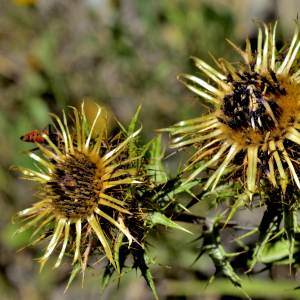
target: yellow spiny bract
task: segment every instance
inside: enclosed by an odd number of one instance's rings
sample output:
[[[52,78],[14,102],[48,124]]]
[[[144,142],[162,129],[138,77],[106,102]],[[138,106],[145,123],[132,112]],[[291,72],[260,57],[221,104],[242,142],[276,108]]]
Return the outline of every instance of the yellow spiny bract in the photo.
[[[77,261],[81,263],[81,256],[85,250],[82,243],[90,233],[97,237],[101,244],[108,259],[116,268],[108,238],[112,236],[113,228],[117,228],[128,238],[129,247],[133,240],[137,242],[123,222],[124,216],[131,214],[128,208],[132,198],[125,189],[134,184],[140,184],[143,180],[133,166],[139,157],[128,155],[128,144],[140,133],[140,129],[130,136],[122,140],[120,135],[109,141],[104,136],[104,126],[98,134],[95,127],[98,118],[103,110],[98,106],[97,115],[87,136],[84,129],[85,121],[83,104],[81,115],[74,107],[75,127],[75,132],[70,134],[65,114],[63,114],[63,122],[55,114],[49,114],[57,120],[61,142],[57,146],[46,134],[41,133],[51,148],[38,144],[39,148],[47,159],[45,160],[32,152],[22,151],[36,161],[39,165],[39,172],[18,166],[12,166],[12,169],[22,172],[26,179],[37,181],[40,185],[38,195],[42,200],[29,208],[17,213],[14,217],[29,217],[30,221],[14,233],[17,234],[33,226],[37,226],[33,236],[39,232],[42,228],[47,227],[54,220],[56,221],[51,240],[43,256],[39,260],[42,268],[53,251],[62,243],[60,254],[54,268],[59,266],[68,246],[70,251],[74,254],[73,263]],[[33,244],[42,240],[48,235],[42,235]],[[116,146],[111,145],[113,140],[120,143]]]
[[[300,170],[298,161],[300,140],[300,71],[298,58],[300,45],[298,23],[296,21],[296,29],[288,50],[281,53],[277,51],[275,44],[276,23],[274,29],[269,31],[267,25],[261,22],[256,22],[259,28],[257,49],[256,54],[252,52],[249,40],[245,52],[238,50],[246,62],[235,67],[223,58],[219,59],[218,66],[223,70],[222,74],[198,58],[192,57],[197,67],[218,85],[211,85],[196,76],[185,74],[178,75],[178,79],[199,96],[210,102],[215,106],[215,110],[204,116],[191,120],[181,122],[168,129],[171,135],[181,135],[171,141],[171,148],[184,147],[194,145],[199,149],[194,155],[195,159],[193,164],[207,155],[208,161],[198,168],[188,177],[187,182],[195,178],[200,172],[218,163],[218,168],[208,180],[204,188],[207,189],[211,184],[213,189],[229,164],[243,165],[246,173],[245,182],[250,199],[257,190],[257,184],[261,175],[267,177],[274,187],[280,186],[284,194],[287,184],[296,184],[300,189],[300,184],[298,176]],[[262,31],[258,23],[263,25],[265,33],[265,39],[264,44]]]

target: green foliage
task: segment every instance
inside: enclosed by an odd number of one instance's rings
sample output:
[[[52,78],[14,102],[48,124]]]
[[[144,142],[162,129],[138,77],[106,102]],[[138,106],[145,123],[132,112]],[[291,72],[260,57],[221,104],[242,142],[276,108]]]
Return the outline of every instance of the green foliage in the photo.
[[[170,219],[163,215],[162,213],[158,212],[154,212],[152,213],[148,213],[145,217],[145,221],[149,222],[151,225],[152,226],[159,225],[157,224],[163,225],[167,227],[170,227],[182,230],[190,233],[189,231],[183,228],[174,222]]]
[[[201,254],[207,253],[214,263],[216,269],[216,273],[210,278],[209,284],[212,282],[216,274],[220,272],[224,275],[229,278],[232,283],[236,288],[240,290],[246,295],[248,299],[250,299],[246,292],[243,289],[241,283],[241,279],[238,277],[230,263],[229,258],[236,255],[240,253],[234,254],[227,254],[221,244],[220,232],[221,228],[219,223],[223,216],[219,216],[217,215],[212,223],[206,222],[205,229],[202,236],[203,240],[201,251],[196,260],[197,260],[203,255]]]

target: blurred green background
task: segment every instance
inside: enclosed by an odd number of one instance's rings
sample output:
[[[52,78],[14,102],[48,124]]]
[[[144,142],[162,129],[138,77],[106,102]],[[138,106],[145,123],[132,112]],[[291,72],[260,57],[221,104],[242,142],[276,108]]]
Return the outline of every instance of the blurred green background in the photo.
[[[7,171],[13,163],[31,168],[32,160],[17,152],[31,149],[32,145],[21,142],[19,137],[35,129],[41,130],[49,123],[48,112],[53,112],[61,116],[61,111],[71,105],[79,108],[84,98],[88,118],[92,119],[95,113],[94,102],[107,108],[110,121],[109,129],[111,133],[119,131],[114,115],[124,125],[128,124],[143,99],[143,105],[139,120],[143,125],[142,142],[149,142],[156,134],[154,129],[167,127],[181,120],[199,116],[205,109],[193,96],[176,78],[181,72],[196,74],[197,70],[188,57],[194,55],[215,66],[209,52],[216,58],[223,57],[232,62],[240,61],[240,57],[225,40],[225,37],[244,49],[246,36],[255,47],[257,27],[250,19],[268,22],[279,21],[277,36],[285,40],[291,39],[294,29],[294,21],[300,8],[300,1],[268,0],[263,1],[245,0],[241,1],[203,0],[85,0],[39,0],[0,0],[0,229],[0,299],[66,299],[100,299],[101,267],[94,265],[93,276],[87,272],[82,292],[80,274],[63,297],[71,266],[63,265],[58,270],[50,271],[55,258],[49,259],[43,272],[39,275],[39,265],[32,259],[40,257],[43,245],[27,248],[20,252],[15,252],[26,245],[30,236],[30,230],[11,240],[11,235],[20,225],[11,223],[11,216],[18,211],[28,207],[36,201],[32,183],[18,178],[19,174]],[[156,266],[152,267],[160,299],[215,299],[243,299],[240,293],[234,289],[229,280],[220,276],[205,290],[206,282],[215,271],[211,261],[205,256],[189,269],[199,251],[199,244],[188,244],[193,238],[183,233],[169,230],[152,235],[149,240],[152,245],[150,258],[156,257],[156,261],[171,268]],[[255,299],[300,299],[299,292],[286,292],[297,284],[286,268],[282,267],[273,270],[273,282],[267,272],[244,282],[246,291]],[[132,272],[123,278],[119,288],[116,281],[101,295],[101,299],[155,299],[139,273]],[[167,160],[171,172],[178,167],[180,154]],[[195,206],[194,212],[205,217],[206,203]],[[193,225],[183,225],[197,236],[201,229]],[[248,220],[256,224],[260,221],[259,217],[251,215]],[[223,233],[224,240],[232,240],[232,235]],[[243,212],[236,217],[245,220]],[[163,143],[169,142],[166,134]]]

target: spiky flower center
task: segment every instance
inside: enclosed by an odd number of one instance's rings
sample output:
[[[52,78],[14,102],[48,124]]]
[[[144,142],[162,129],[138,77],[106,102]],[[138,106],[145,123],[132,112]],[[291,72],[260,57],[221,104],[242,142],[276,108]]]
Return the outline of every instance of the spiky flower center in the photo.
[[[234,78],[230,73],[227,77],[226,83],[231,86],[232,92],[228,94],[224,97],[220,106],[220,114],[217,119],[223,124],[222,128],[224,133],[245,146],[252,145],[262,146],[268,138],[275,140],[283,136],[284,132],[289,126],[293,126],[294,122],[298,121],[300,109],[300,97],[298,85],[295,81],[291,81],[288,77],[276,74],[273,72],[267,72],[264,74],[260,74],[254,71],[250,72],[245,71],[237,74],[238,78]]]
[[[102,177],[104,171],[100,161],[92,161],[91,157],[77,151],[73,154],[69,154],[66,156],[58,163],[54,165],[54,170],[51,175],[51,179],[46,186],[47,197],[50,199],[55,213],[64,217],[72,218],[76,219],[90,215],[98,204],[99,195],[103,187],[103,181]]]

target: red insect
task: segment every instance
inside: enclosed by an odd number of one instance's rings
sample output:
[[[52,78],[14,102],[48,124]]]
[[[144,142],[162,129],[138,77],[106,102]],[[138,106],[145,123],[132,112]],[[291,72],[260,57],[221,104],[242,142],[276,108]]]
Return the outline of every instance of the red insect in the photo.
[[[36,143],[47,145],[48,143],[46,139],[41,135],[41,132],[47,135],[52,143],[56,145],[58,145],[58,142],[62,140],[61,136],[56,133],[51,132],[51,126],[50,124],[46,126],[44,130],[40,131],[36,131],[36,130],[22,136],[21,137],[20,139],[25,142],[29,142],[33,143],[38,142]],[[29,151],[33,151],[38,149],[40,148],[36,148],[31,150]],[[47,128],[48,126],[48,130],[46,130]]]

